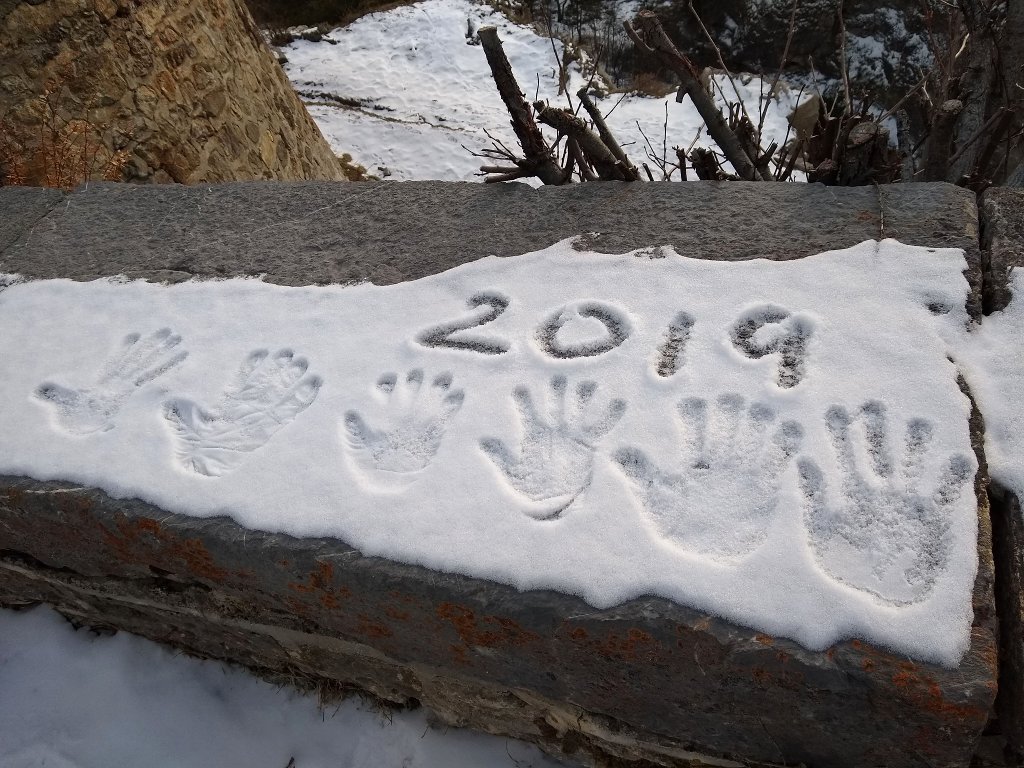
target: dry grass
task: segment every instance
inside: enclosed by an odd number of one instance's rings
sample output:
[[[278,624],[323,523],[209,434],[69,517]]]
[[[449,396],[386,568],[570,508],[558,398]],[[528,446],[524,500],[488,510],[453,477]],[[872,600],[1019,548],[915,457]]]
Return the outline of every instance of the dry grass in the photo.
[[[89,180],[121,181],[130,155],[127,149],[108,151],[100,137],[111,130],[109,125],[95,123],[87,117],[75,116],[64,106],[72,101],[62,78],[47,83],[45,90],[28,109],[37,123],[34,127],[26,126],[17,131],[9,117],[0,118],[0,184],[10,186],[23,185],[42,186],[69,190]],[[87,106],[82,110],[87,116],[91,108]]]
[[[629,91],[636,92],[652,97],[660,99],[665,97],[675,92],[678,86],[667,82],[648,72],[642,72],[633,76],[631,85]]]
[[[350,181],[373,181],[378,180],[378,177],[368,174],[367,169],[363,166],[354,162],[349,153],[345,153],[338,158],[346,178]]]

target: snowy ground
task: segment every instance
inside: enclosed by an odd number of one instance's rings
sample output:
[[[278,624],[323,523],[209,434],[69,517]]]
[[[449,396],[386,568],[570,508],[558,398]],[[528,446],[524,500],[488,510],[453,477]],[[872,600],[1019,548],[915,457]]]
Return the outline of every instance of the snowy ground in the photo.
[[[133,637],[98,638],[72,629],[52,613],[43,610],[22,614],[0,612],[0,764],[6,768],[284,768],[294,756],[296,768],[488,768],[504,766],[552,768],[557,764],[526,745],[476,734],[430,729],[422,713],[396,714],[388,724],[354,700],[324,714],[308,699],[274,688],[235,669],[173,655],[157,646]],[[431,1],[364,18],[351,28],[330,34],[339,44],[298,42],[288,49],[289,73],[311,104],[312,114],[338,153],[348,152],[371,173],[396,179],[474,179],[480,160],[467,152],[490,146],[484,129],[515,147],[507,116],[494,88],[480,47],[466,44],[466,25],[497,24],[514,68],[527,94],[560,103],[552,43],[483,6],[460,0]],[[608,118],[636,163],[645,159],[637,119],[660,154],[695,138],[699,121],[689,104],[677,105],[674,101],[626,96]],[[781,136],[793,96],[784,94],[781,105],[769,110],[767,133]],[[577,66],[572,65],[570,94],[585,83]],[[358,101],[359,107],[340,107],[332,96]],[[600,103],[606,114],[618,98],[615,94]],[[739,86],[749,97],[757,83]],[[76,427],[89,429],[88,419]]]
[[[565,107],[568,101],[558,94],[559,71],[552,40],[537,34],[532,28],[515,24],[489,6],[467,0],[426,0],[418,3],[363,17],[348,27],[333,30],[327,37],[336,43],[297,41],[285,48],[288,75],[336,153],[348,153],[373,174],[397,180],[475,180],[481,161],[467,152],[491,146],[485,129],[510,147],[519,150],[506,111],[495,89],[481,46],[467,44],[467,26],[496,25],[513,69],[529,101],[538,98]],[[646,160],[643,130],[658,155],[674,159],[673,145],[690,146],[703,122],[689,100],[677,105],[673,96],[662,99],[631,95],[610,94],[598,104],[635,165]],[[788,126],[786,118],[796,102],[797,93],[784,91],[770,103],[764,128],[765,146],[773,139],[783,142]],[[755,122],[760,89],[769,87],[758,79],[736,79],[736,86]],[[569,92],[576,107],[575,92],[588,82],[577,64],[571,64]],[[732,84],[720,77],[719,86],[735,101]],[[696,144],[709,147],[706,136],[701,134]],[[561,58],[562,43],[553,43]]]
[[[68,622],[47,608],[23,612],[0,611],[0,765],[4,768],[286,768],[294,758],[294,768],[555,768],[561,765],[531,746],[510,740],[454,729],[442,731],[428,726],[424,712],[382,713],[354,698],[320,711],[314,699],[262,682],[240,669],[189,658],[127,634],[99,638],[85,630],[75,631]]]

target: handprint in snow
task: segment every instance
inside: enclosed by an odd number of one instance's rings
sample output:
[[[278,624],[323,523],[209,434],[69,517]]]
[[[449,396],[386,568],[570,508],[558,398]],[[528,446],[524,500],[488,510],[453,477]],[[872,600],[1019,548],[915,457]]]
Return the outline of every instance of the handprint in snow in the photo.
[[[655,465],[639,448],[624,448],[615,452],[614,459],[632,484],[634,492],[655,528],[666,540],[688,551],[728,562],[749,553],[765,540],[777,505],[780,479],[802,442],[803,430],[795,421],[784,421],[772,430],[777,415],[768,406],[755,402],[748,405],[739,394],[723,394],[710,410],[705,399],[687,398],[678,405],[687,443],[687,454],[677,469],[666,471]]]
[[[402,474],[415,473],[427,467],[439,449],[449,421],[460,409],[464,400],[463,390],[451,390],[453,376],[447,372],[437,375],[427,389],[423,390],[424,374],[421,369],[413,369],[402,379],[392,372],[382,375],[376,384],[377,394],[389,412],[380,429],[371,427],[357,411],[351,410],[345,414],[344,424],[353,457],[367,470]]]
[[[110,358],[94,384],[88,387],[70,388],[46,381],[35,390],[35,396],[54,407],[57,424],[69,433],[82,435],[111,430],[115,425],[116,416],[126,401],[137,389],[159,377],[183,361],[188,353],[177,348],[183,339],[168,328],[163,328],[143,338],[139,333],[132,333],[123,339],[120,350]]]
[[[819,565],[835,579],[876,596],[893,605],[906,605],[924,600],[946,567],[950,546],[948,538],[954,506],[974,471],[974,464],[966,455],[951,455],[942,467],[933,493],[921,493],[920,486],[933,433],[932,425],[924,419],[912,419],[907,423],[902,462],[898,470],[891,457],[885,405],[870,400],[853,417],[841,405],[828,409],[825,419],[842,478],[838,498],[830,498],[823,473],[811,458],[799,461],[800,485],[807,502],[806,519],[812,548]],[[864,429],[851,433],[851,428],[859,419]]]
[[[303,358],[295,357],[292,351],[284,349],[271,356],[267,350],[257,350],[246,358],[234,380],[225,390],[216,408],[209,411],[189,399],[179,398],[165,404],[164,416],[174,433],[176,457],[185,469],[211,477],[220,476],[234,469],[244,461],[248,454],[265,445],[275,433],[290,423],[315,401],[322,382],[316,375],[305,376],[309,363]]]
[[[544,416],[539,413],[528,390],[523,386],[516,387],[512,394],[522,427],[520,450],[515,454],[501,440],[490,438],[481,440],[481,448],[513,488],[533,504],[527,514],[541,520],[556,519],[589,485],[591,481],[596,443],[616,426],[627,408],[624,400],[614,398],[603,408],[595,410],[592,401],[597,389],[596,382],[584,381],[577,384],[572,396],[568,398],[568,384],[565,376],[554,376],[551,381],[548,407]]]

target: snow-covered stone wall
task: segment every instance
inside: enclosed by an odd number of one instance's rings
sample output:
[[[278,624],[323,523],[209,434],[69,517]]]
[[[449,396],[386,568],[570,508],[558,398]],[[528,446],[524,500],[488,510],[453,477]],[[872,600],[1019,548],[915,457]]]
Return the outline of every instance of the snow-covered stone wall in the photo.
[[[2,190],[0,337],[0,601],[48,601],[79,620],[129,629],[200,654],[240,661],[267,674],[331,680],[401,704],[426,703],[445,720],[523,738],[596,764],[612,756],[671,765],[799,762],[818,765],[966,765],[991,712],[997,681],[996,611],[983,425],[970,391],[984,364],[973,356],[984,269],[973,197],[948,185],[902,185],[878,190],[747,184],[614,184],[535,190],[520,185],[408,184],[263,184],[157,190],[103,185],[67,195],[37,190]]]

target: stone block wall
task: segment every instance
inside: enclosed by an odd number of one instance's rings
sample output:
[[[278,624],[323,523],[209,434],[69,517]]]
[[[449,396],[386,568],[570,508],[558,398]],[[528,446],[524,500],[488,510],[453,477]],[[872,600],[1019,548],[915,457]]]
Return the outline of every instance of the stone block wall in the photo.
[[[263,41],[242,0],[33,0],[0,2],[0,171],[24,183],[69,185],[88,178],[183,183],[243,180],[345,180],[343,169]]]

